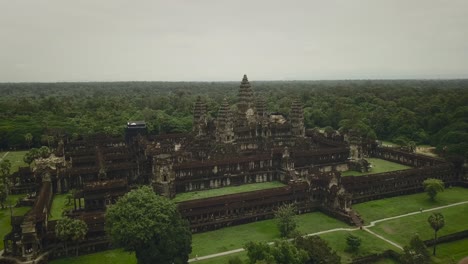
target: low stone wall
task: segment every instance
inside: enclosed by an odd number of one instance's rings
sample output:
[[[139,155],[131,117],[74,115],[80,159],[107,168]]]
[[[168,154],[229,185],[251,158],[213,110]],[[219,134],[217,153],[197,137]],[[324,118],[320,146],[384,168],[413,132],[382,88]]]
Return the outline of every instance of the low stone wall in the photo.
[[[373,263],[377,262],[382,259],[387,258],[394,259],[392,260],[398,261],[400,255],[396,252],[392,250],[388,250],[381,253],[375,254],[371,254],[366,256],[360,257],[353,259],[351,263],[354,264],[364,264]]]
[[[400,195],[404,195],[423,191],[423,181],[429,178],[434,178],[442,180],[447,185],[455,185],[459,183],[454,165],[441,159],[426,156],[385,147],[378,147],[369,151],[370,156],[415,167],[411,169],[359,176],[347,176],[342,178],[342,182],[345,189],[353,195],[353,203],[357,203]]]
[[[109,239],[104,237],[99,239],[89,240],[78,245],[78,255],[84,255],[98,252],[108,250],[112,248]],[[48,260],[50,260],[67,257],[66,256],[65,248],[61,246],[55,246],[55,247],[47,249],[48,253]],[[71,243],[68,247],[68,256],[76,256],[76,246]]]
[[[288,186],[243,193],[227,195],[190,201],[181,202],[177,205],[183,217],[188,218],[193,233],[212,230],[228,226],[242,224],[272,218],[276,209],[283,204],[295,204],[297,209],[298,213],[307,213],[318,209],[320,205],[319,201],[312,202],[308,184],[304,181],[299,183],[293,183]]]
[[[463,239],[468,238],[468,230],[463,230],[465,231],[462,231],[439,237],[437,240],[437,244],[446,243],[455,241]],[[429,247],[434,245],[435,243],[434,239],[429,239],[431,240],[426,240],[424,241],[425,245]]]

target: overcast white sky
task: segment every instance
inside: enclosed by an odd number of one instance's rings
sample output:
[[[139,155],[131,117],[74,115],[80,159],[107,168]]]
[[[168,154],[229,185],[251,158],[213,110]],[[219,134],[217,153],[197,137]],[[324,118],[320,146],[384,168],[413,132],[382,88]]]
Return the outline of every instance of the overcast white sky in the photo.
[[[245,72],[253,80],[330,79],[434,78],[468,78],[468,0],[353,0],[255,1],[189,0],[185,1],[127,0],[0,0],[0,82],[63,81],[201,81],[240,80]]]

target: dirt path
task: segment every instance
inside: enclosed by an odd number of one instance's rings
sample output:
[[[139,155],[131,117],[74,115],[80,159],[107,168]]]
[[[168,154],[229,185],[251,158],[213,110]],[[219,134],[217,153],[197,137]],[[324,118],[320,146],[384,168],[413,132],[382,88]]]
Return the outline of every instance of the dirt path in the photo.
[[[387,239],[384,237],[369,230],[368,228],[373,227],[377,223],[405,217],[423,213],[424,212],[428,212],[465,204],[468,204],[468,201],[460,202],[438,207],[433,208],[420,211],[413,212],[392,217],[385,218],[373,221],[367,226],[363,226],[363,230],[373,235],[402,250],[402,246],[392,241]],[[246,250],[242,248],[232,250],[218,253],[190,259],[188,262],[194,262],[228,255],[245,251]],[[358,228],[334,228],[336,229],[331,229],[313,233],[304,236],[311,236],[318,235],[340,231],[355,231],[360,229]],[[273,244],[273,242],[269,242],[268,244]]]

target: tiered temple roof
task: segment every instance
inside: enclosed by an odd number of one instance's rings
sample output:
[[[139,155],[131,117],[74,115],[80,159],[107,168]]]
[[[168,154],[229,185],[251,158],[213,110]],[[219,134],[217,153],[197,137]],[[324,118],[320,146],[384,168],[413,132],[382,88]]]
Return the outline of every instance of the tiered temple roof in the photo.
[[[244,74],[239,90],[238,98],[239,98],[238,108],[239,112],[243,113],[244,114],[247,110],[249,108],[253,106],[254,95],[247,77],[248,76]]]

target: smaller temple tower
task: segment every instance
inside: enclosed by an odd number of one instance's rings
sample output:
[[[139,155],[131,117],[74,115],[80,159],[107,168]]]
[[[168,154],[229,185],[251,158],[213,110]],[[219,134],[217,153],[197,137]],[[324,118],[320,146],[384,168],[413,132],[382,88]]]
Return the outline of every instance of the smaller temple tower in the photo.
[[[292,102],[290,118],[291,128],[291,132],[293,136],[303,137],[305,136],[304,115],[303,107],[300,101],[296,99]]]
[[[174,197],[175,193],[174,183],[175,179],[175,173],[173,169],[173,165],[172,156],[169,154],[160,154],[153,157],[153,162],[152,171],[153,177],[152,181],[153,189],[159,194],[170,198]]]
[[[193,132],[194,130],[196,136],[201,136],[206,135],[208,122],[207,117],[207,108],[206,104],[202,101],[200,96],[198,96],[194,106],[193,117]]]

